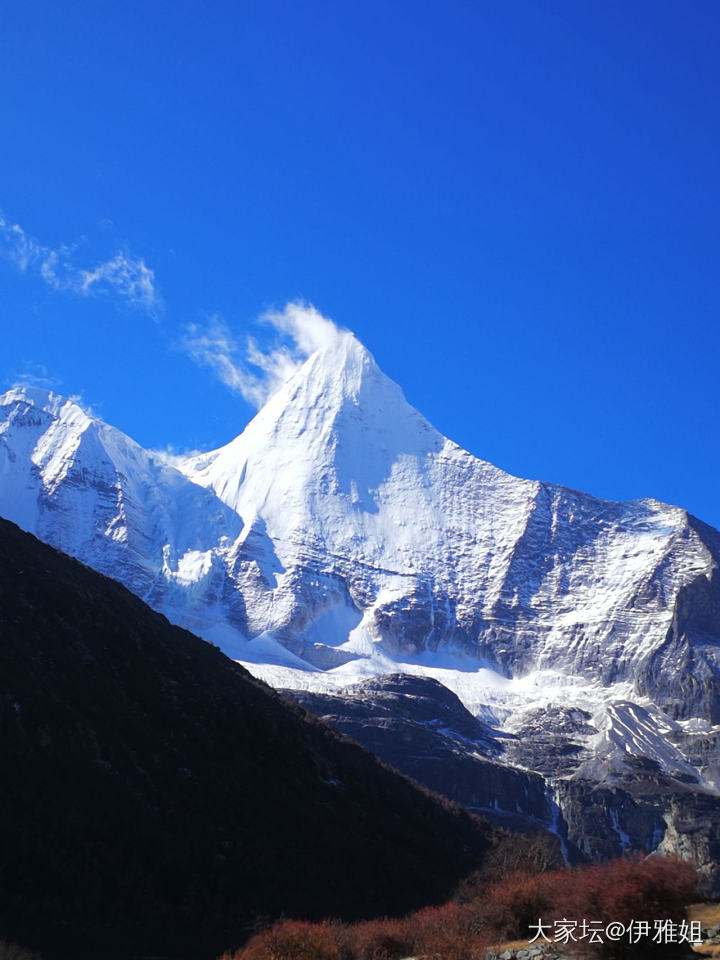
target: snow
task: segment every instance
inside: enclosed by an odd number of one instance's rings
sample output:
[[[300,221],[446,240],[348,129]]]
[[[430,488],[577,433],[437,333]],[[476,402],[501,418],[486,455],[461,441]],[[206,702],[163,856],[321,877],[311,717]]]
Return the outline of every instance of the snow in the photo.
[[[0,397],[0,515],[107,574],[116,577],[157,608],[169,602],[173,594],[181,609],[188,605],[184,593],[215,566],[242,529],[242,520],[210,493],[188,482],[180,472],[146,451],[125,435],[84,412],[77,404],[47,391],[31,388],[17,388]]]
[[[589,745],[595,757],[585,768],[596,768],[599,763],[616,766],[623,763],[627,756],[644,757],[656,762],[661,769],[673,776],[682,776],[701,779],[697,769],[687,761],[678,748],[671,743],[669,737],[678,730],[678,725],[665,716],[649,701],[644,705],[632,702],[616,701],[604,706],[594,717],[594,723],[599,732]]]
[[[691,718],[674,727],[636,686],[638,674],[665,646],[681,590],[716,569],[718,561],[681,509],[650,500],[616,504],[560,487],[514,477],[471,455],[437,432],[405,399],[353,334],[341,334],[316,353],[279,389],[240,434],[220,449],[171,464],[68,400],[37,388],[15,388],[0,398],[0,514],[123,583],[172,620],[211,640],[271,685],[299,689],[340,691],[365,678],[398,671],[437,679],[455,692],[473,713],[512,732],[540,705],[589,709],[598,733],[588,744],[599,763],[611,768],[629,754],[647,755],[672,772],[688,774],[688,763],[672,740],[678,735],[707,734],[711,725],[700,701],[688,707]],[[680,682],[682,663],[665,666],[667,687]]]
[[[177,560],[176,569],[174,573],[168,565],[167,569],[167,575],[174,576],[177,583],[187,586],[203,579],[209,572],[212,566],[212,550],[189,550]]]

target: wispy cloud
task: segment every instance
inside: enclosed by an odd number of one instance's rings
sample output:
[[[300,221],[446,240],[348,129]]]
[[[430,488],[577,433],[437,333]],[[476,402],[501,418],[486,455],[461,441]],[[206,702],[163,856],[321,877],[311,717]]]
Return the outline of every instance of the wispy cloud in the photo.
[[[151,449],[147,451],[166,464],[177,469],[182,467],[188,460],[198,457],[207,452],[206,450],[196,449],[177,450],[173,445],[169,445],[165,448],[161,448]]]
[[[64,244],[54,248],[41,243],[27,233],[20,225],[10,222],[0,214],[0,256],[14,264],[19,270],[37,275],[52,289],[85,297],[112,299],[146,311],[155,317],[162,311],[162,303],[153,272],[142,259],[123,251],[118,251],[110,258],[90,267],[81,267],[76,261],[76,247]]]
[[[250,403],[258,409],[284,383],[289,379],[311,353],[331,343],[341,332],[333,321],[325,317],[311,305],[291,301],[280,311],[269,311],[259,317],[259,322],[272,329],[274,336],[271,343],[262,345],[256,337],[248,337],[242,346],[235,338],[222,318],[214,314],[205,324],[192,324],[187,327],[182,346],[196,362],[211,369],[226,386],[243,396]]]
[[[15,386],[32,386],[52,390],[60,386],[62,382],[59,378],[50,375],[48,369],[45,365],[31,361],[26,361],[20,371],[15,371],[11,376],[6,379]]]

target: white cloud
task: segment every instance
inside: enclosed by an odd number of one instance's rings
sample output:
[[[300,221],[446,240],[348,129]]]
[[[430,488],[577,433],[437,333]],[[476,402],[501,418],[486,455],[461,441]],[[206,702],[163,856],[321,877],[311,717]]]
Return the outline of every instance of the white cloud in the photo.
[[[244,348],[239,345],[222,318],[214,316],[204,325],[192,324],[187,327],[182,346],[196,362],[210,368],[227,387],[243,396],[249,403],[258,408],[290,378],[310,354],[330,344],[341,332],[332,320],[325,317],[311,305],[298,302],[289,302],[282,311],[268,311],[258,319],[275,330],[274,342],[262,346],[255,337],[248,337]]]
[[[207,452],[206,450],[194,449],[190,449],[179,451],[171,445],[165,448],[150,449],[148,452],[164,463],[176,469],[180,469],[186,461],[202,455]]]
[[[158,297],[153,271],[147,267],[143,260],[130,258],[119,252],[114,257],[90,270],[80,270],[81,287],[83,294],[100,296],[120,293],[130,301],[150,309],[157,303]]]
[[[287,303],[282,311],[269,311],[260,316],[260,321],[273,326],[276,330],[289,336],[293,342],[297,353],[305,358],[317,350],[329,345],[339,334],[338,328],[333,321],[325,317],[312,305],[296,301]]]
[[[54,290],[73,293],[82,296],[119,300],[155,315],[162,309],[162,303],[153,272],[142,259],[120,251],[110,258],[89,269],[78,266],[74,260],[75,249],[67,244],[54,248],[43,245],[29,235],[17,224],[10,223],[0,214],[0,256],[11,262],[23,272],[33,272]]]
[[[62,381],[56,377],[50,375],[48,369],[45,365],[29,361],[25,361],[22,371],[13,373],[11,379],[13,386],[27,385],[52,390],[60,386]]]
[[[197,363],[209,367],[224,384],[232,390],[243,395],[247,401],[258,407],[262,402],[262,378],[246,369],[239,358],[240,349],[226,325],[219,316],[212,316],[205,325],[189,324],[186,329],[182,344],[184,348]]]

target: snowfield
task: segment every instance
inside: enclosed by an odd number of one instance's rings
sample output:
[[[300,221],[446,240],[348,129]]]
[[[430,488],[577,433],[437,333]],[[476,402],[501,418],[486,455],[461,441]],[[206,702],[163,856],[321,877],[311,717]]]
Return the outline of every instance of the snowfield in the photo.
[[[687,759],[682,742],[720,733],[720,594],[718,569],[720,535],[679,509],[650,499],[618,504],[549,484],[516,478],[463,450],[427,423],[353,335],[345,332],[308,359],[236,438],[220,449],[172,465],[67,400],[44,390],[18,386],[0,398],[0,514],[100,571],[118,579],[170,619],[207,638],[275,687],[339,692],[369,677],[398,672],[435,678],[454,692],[472,712],[505,733],[526,730],[539,706],[590,713],[593,733],[582,734],[585,775],[602,779],[633,755],[649,758],[671,777],[695,778],[699,789],[717,791],[717,757]]]

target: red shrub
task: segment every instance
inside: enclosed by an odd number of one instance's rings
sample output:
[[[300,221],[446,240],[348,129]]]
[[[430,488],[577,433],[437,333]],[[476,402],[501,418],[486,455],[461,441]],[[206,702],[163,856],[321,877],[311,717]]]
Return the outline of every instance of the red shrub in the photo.
[[[245,947],[230,956],[225,956],[224,960],[342,960],[337,928],[327,923],[317,924],[295,921],[285,921],[254,936]]]
[[[476,918],[491,930],[496,940],[513,940],[522,938],[527,936],[530,924],[537,923],[539,918],[549,918],[554,914],[556,888],[554,883],[555,873],[540,875],[531,875],[521,872],[516,872],[501,882],[489,888],[484,898],[475,902]]]
[[[588,892],[599,910],[601,919],[615,919],[625,923],[633,919],[647,920],[668,919],[678,922],[685,917],[685,909],[695,896],[697,881],[696,871],[689,863],[667,858],[649,858],[641,861],[627,860],[615,861],[603,866],[589,868],[587,880],[579,873],[577,887],[582,891],[584,885],[590,888]]]
[[[695,896],[696,872],[690,864],[675,860],[657,858],[625,859],[603,864],[549,872],[539,875],[517,872],[483,890],[475,884],[462,903],[453,902],[419,911],[402,920],[379,920],[350,925],[284,922],[255,936],[238,953],[225,955],[221,960],[398,960],[411,954],[434,960],[481,960],[488,944],[527,937],[539,920],[550,926],[559,919],[595,921],[604,926],[611,922],[670,920],[677,923],[685,918],[685,909]],[[610,949],[616,958],[640,958],[658,947],[647,941],[636,946],[617,944],[597,945],[596,956],[605,956]]]
[[[677,923],[685,918],[687,906],[694,897],[697,877],[694,868],[686,862],[660,858],[627,858],[607,863],[549,872],[534,876],[516,873],[489,888],[483,895],[478,891],[470,906],[474,910],[477,924],[485,926],[495,942],[524,938],[539,920],[551,924],[560,919],[596,921],[603,926],[613,921],[626,925],[632,921],[670,920]],[[643,943],[631,951],[620,945],[611,948],[617,956],[642,956]],[[596,953],[604,955],[599,946]]]
[[[385,920],[360,923],[345,927],[341,940],[343,948],[343,960],[399,960],[412,954],[421,956],[430,960],[480,960],[484,956],[486,944],[478,936],[472,925],[472,911],[467,907],[452,902],[442,906],[427,908],[410,915],[402,920]]]
[[[655,921],[669,920],[678,923],[686,918],[686,908],[696,894],[697,874],[690,864],[675,859],[649,858],[644,860],[624,859],[569,872],[558,886],[556,913],[562,904],[567,903],[569,911],[565,915],[569,917],[600,921],[603,925],[615,921],[627,926],[632,921],[648,921],[652,926]],[[659,948],[651,939],[641,939],[635,946],[625,942],[614,946],[607,944],[596,949],[597,956],[631,957],[656,956]],[[684,955],[688,952],[684,947],[668,944],[662,947],[665,956]]]
[[[412,939],[408,930],[408,922],[404,920],[390,920],[386,919],[355,924],[345,928],[343,939],[344,956],[353,960],[400,960],[412,953]]]
[[[474,960],[484,957],[487,941],[479,936],[474,920],[474,914],[470,907],[452,902],[440,907],[427,908],[408,917],[406,922],[412,933],[414,953],[438,960]]]

